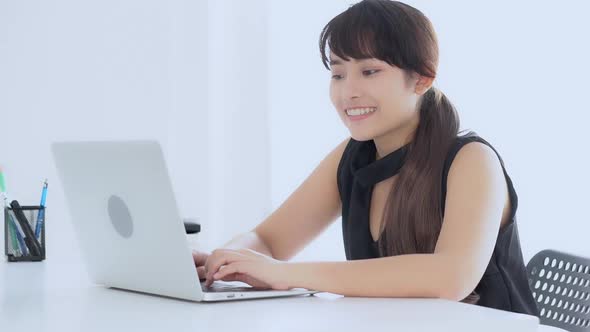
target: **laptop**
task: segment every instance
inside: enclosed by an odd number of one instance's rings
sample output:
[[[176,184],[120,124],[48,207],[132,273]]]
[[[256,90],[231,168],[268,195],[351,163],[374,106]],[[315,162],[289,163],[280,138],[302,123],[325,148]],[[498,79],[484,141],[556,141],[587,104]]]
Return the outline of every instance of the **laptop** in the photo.
[[[312,294],[316,291],[299,288],[287,290],[263,290],[251,287],[245,283],[216,281],[209,288],[200,282],[188,243],[183,222],[179,214],[168,172],[161,147],[157,141],[105,141],[87,142],[57,142],[51,144],[52,154],[65,195],[66,203],[86,266],[89,275],[94,282],[109,287],[200,302],[293,296]]]

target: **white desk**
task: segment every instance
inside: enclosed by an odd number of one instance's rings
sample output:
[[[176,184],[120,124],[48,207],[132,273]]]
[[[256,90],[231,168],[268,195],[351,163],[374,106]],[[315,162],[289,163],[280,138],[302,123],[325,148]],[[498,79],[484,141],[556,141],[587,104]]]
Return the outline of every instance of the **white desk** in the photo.
[[[450,301],[426,299],[389,299],[347,298],[325,293],[314,296],[215,303],[196,303],[106,288],[91,284],[82,268],[78,264],[60,265],[47,261],[42,263],[10,263],[0,262],[0,326],[3,331],[161,331],[176,332],[195,331],[372,331],[390,330],[396,331],[562,331],[547,327],[537,327],[537,318]]]

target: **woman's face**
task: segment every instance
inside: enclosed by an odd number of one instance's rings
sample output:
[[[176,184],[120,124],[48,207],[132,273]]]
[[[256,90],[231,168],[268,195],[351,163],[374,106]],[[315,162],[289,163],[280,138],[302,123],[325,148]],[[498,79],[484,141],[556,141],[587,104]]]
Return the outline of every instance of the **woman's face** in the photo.
[[[331,76],[330,91],[331,100],[343,122],[348,128],[352,137],[358,141],[366,141],[397,132],[412,125],[416,126],[419,116],[416,106],[420,96],[415,93],[416,79],[407,80],[404,71],[385,62],[374,58],[357,60],[352,58],[346,61],[331,52],[330,57]]]

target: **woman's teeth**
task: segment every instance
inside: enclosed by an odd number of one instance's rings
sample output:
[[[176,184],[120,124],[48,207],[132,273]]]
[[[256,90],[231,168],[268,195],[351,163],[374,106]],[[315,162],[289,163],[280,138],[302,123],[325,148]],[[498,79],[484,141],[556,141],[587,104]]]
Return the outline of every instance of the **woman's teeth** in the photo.
[[[367,114],[376,111],[376,108],[356,108],[354,109],[348,109],[346,110],[346,114],[350,116],[355,116]]]

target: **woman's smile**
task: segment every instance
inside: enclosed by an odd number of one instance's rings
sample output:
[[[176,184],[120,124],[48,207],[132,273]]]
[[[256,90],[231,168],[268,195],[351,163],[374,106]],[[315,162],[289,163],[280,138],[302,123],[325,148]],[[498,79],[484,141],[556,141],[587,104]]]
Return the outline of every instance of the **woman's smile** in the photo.
[[[376,112],[376,108],[374,107],[363,107],[359,108],[352,108],[346,109],[345,113],[346,113],[347,117],[352,121],[359,121],[367,118]]]

